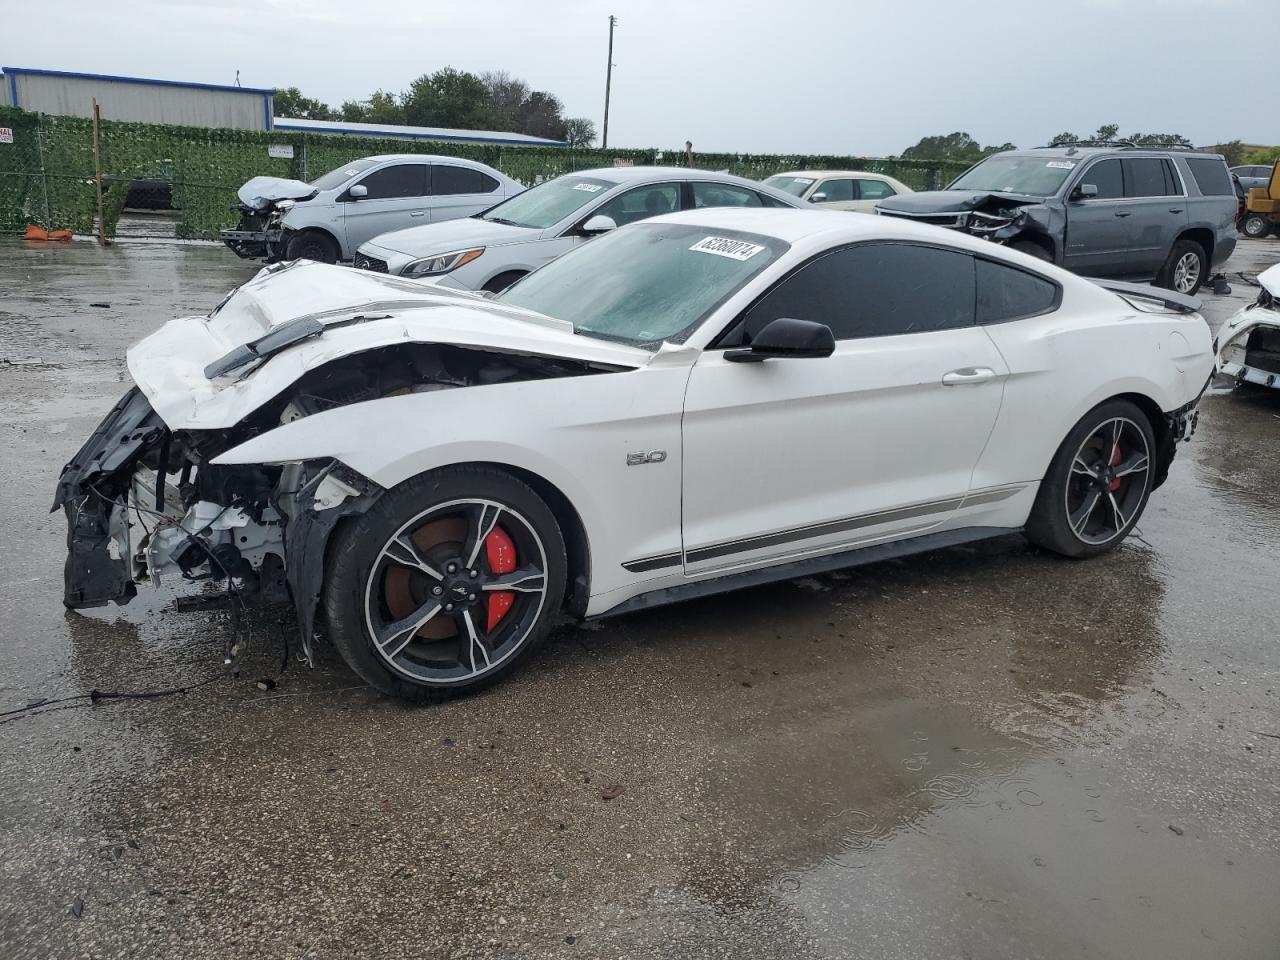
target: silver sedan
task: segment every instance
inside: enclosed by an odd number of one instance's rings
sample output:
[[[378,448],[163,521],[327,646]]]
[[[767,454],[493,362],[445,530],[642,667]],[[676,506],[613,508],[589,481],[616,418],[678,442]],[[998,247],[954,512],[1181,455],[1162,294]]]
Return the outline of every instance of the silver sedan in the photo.
[[[360,246],[353,263],[356,268],[426,280],[461,289],[498,292],[526,274],[597,235],[633,222],[673,211],[711,207],[798,208],[805,206],[800,200],[772,187],[728,174],[669,167],[598,168],[565,175],[536,186],[473,217],[441,223],[433,223],[383,234]]]

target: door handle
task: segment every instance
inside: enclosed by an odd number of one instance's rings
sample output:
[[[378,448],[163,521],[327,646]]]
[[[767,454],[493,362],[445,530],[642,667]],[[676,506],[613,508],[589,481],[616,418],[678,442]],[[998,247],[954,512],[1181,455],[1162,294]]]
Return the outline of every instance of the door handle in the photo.
[[[943,375],[942,380],[943,385],[951,386],[986,382],[995,378],[995,371],[989,368],[977,367],[971,367],[951,371]]]
[[[1173,214],[1179,214],[1183,212],[1183,208],[1169,208],[1169,212]]]
[[[410,218],[418,218],[422,217],[426,215],[427,211],[423,210],[424,211],[410,211]]]
[[[1118,209],[1114,211],[1114,215],[1121,218],[1130,216],[1132,212]]]

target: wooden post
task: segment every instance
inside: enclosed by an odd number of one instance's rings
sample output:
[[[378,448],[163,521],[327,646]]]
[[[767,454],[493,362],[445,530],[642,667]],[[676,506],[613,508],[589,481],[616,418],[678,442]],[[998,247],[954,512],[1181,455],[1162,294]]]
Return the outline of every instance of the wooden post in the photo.
[[[692,158],[693,146],[691,141],[686,141],[686,166],[692,169],[693,163]]]
[[[98,223],[97,232],[98,242],[104,246],[108,243],[105,237],[104,208],[101,159],[99,128],[100,122],[100,107],[95,97],[92,102],[92,125],[93,147],[97,201],[97,217]]]

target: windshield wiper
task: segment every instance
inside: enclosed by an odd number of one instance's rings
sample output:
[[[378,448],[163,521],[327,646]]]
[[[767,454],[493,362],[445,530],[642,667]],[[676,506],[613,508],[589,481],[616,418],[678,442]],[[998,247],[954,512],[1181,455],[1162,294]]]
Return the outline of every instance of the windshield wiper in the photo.
[[[486,217],[482,216],[481,218],[491,222],[507,225],[522,227],[527,225],[507,219],[499,217]]]

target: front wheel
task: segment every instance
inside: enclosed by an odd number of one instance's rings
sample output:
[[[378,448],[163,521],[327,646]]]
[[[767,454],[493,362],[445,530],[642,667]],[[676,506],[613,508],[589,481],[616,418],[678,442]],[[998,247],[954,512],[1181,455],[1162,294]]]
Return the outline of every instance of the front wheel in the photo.
[[[349,667],[378,690],[410,700],[435,702],[496,681],[543,640],[559,614],[565,590],[567,563],[564,541],[552,511],[532,489],[511,475],[486,467],[449,467],[415,478],[388,492],[367,513],[343,528],[333,546],[323,601],[331,639]]]
[[[290,260],[305,259],[330,264],[337,263],[338,251],[333,241],[327,235],[315,230],[304,230],[292,236],[287,243],[285,259]]]
[[[1155,441],[1151,425],[1144,412],[1130,401],[1112,400],[1092,409],[1071,431],[1058,450],[1042,482],[1026,528],[1026,536],[1037,545],[1072,558],[1092,557],[1112,549],[1130,532],[1142,514],[1153,486]]]

